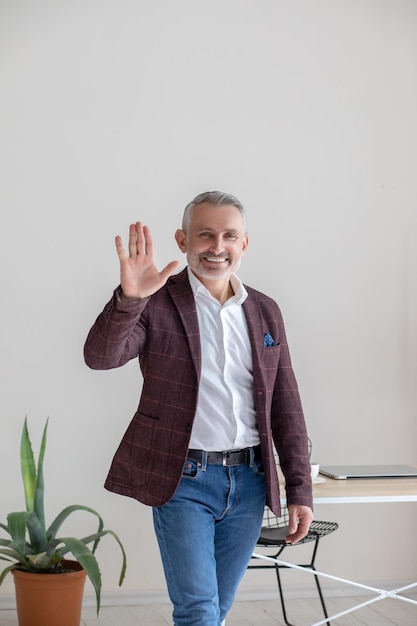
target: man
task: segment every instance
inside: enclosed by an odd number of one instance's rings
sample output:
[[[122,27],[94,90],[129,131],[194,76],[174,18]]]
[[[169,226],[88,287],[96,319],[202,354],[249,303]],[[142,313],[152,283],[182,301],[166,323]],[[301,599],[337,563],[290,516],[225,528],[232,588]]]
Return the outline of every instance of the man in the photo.
[[[291,365],[281,313],[274,300],[242,284],[235,274],[248,245],[244,208],[236,197],[221,192],[207,192],[196,197],[185,209],[182,226],[174,235],[181,251],[187,255],[188,266],[175,276],[178,262],[170,262],[160,273],[154,265],[152,234],[140,221],[130,226],[128,255],[119,236],[115,241],[121,268],[121,283],[91,329],[85,345],[85,362],[94,369],[114,368],[138,356],[143,377],[143,387],[139,407],[115,455],[105,486],[111,491],[134,498],[153,507],[154,526],[159,545],[176,626],[220,626],[225,620],[258,538],[266,501],[275,514],[280,514],[280,495],[273,450],[275,443],[286,480],[286,492],[290,516],[288,542],[295,543],[307,534],[312,518],[312,497],[307,433],[296,382]]]

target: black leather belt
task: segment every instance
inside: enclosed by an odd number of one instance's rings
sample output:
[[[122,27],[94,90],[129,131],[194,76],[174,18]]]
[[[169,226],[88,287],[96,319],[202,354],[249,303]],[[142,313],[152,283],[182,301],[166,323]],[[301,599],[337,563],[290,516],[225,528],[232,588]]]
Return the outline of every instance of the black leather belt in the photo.
[[[207,464],[219,464],[225,466],[232,466],[242,464],[251,464],[251,451],[254,450],[254,460],[259,459],[261,455],[261,448],[259,444],[258,446],[251,448],[249,447],[244,449],[238,450],[212,451],[207,451]],[[199,463],[203,461],[204,450],[190,449],[188,451],[187,457]]]

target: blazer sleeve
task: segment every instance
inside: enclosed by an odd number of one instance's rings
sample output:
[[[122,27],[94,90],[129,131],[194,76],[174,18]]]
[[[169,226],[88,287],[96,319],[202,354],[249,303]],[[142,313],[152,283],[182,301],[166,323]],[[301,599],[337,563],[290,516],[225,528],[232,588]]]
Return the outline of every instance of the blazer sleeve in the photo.
[[[112,297],[98,317],[88,334],[84,347],[84,358],[86,363],[91,369],[104,370],[119,367],[138,356],[142,349],[146,339],[146,329],[140,322],[141,315],[148,302],[149,298],[134,303],[124,304],[120,301],[119,286],[114,292]]]

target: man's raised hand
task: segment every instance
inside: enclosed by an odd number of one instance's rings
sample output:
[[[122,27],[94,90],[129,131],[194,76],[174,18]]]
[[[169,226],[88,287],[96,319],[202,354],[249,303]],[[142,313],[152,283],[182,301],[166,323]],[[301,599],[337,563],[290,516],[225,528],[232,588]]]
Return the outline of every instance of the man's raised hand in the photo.
[[[123,246],[121,236],[116,236],[115,241],[117,253],[120,261],[120,271],[122,295],[122,300],[127,301],[131,301],[146,298],[154,293],[165,284],[170,275],[172,275],[179,265],[179,261],[171,261],[160,273],[154,263],[154,253],[152,236],[149,228],[140,222],[130,225],[129,234],[128,255]]]

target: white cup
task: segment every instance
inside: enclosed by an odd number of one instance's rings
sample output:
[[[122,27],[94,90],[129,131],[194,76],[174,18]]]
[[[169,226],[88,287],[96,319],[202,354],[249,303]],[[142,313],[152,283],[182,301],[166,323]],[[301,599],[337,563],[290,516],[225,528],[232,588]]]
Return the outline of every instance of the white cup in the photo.
[[[313,481],[318,477],[320,468],[320,464],[318,463],[311,462],[310,464],[311,468],[311,477]]]

